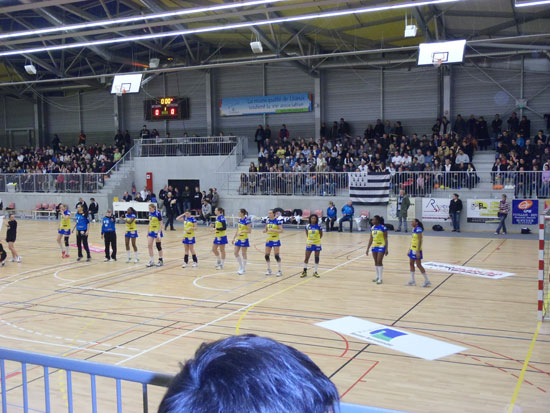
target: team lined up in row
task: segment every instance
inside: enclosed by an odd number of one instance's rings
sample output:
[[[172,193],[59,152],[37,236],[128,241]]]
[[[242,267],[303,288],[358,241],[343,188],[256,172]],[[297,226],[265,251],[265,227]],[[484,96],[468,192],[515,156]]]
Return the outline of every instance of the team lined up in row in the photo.
[[[374,217],[366,255],[372,252],[377,276],[372,281],[381,285],[383,281],[383,259],[389,252],[388,237],[383,218],[378,215]],[[281,243],[280,236],[283,231],[282,221],[270,209],[263,233],[266,233],[265,253],[264,257],[267,264],[266,275],[272,275],[271,256],[272,250],[278,269],[276,275],[282,277],[282,270],[280,252]],[[163,254],[161,241],[164,227],[161,214],[155,204],[149,204],[148,248],[149,256],[147,267],[163,266]],[[250,246],[251,222],[246,209],[240,209],[238,226],[233,238],[234,254],[239,265],[237,273],[241,275],[245,273],[248,258],[247,251]],[[309,223],[306,227],[306,247],[303,271],[300,277],[306,277],[310,257],[314,252],[314,277],[319,277],[318,271],[323,233],[318,215],[312,214],[309,219]],[[412,222],[413,232],[409,253],[411,278],[407,285],[415,286],[415,265],[419,270],[424,278],[423,287],[429,287],[431,284],[422,265],[423,224],[415,218]],[[226,246],[229,242],[227,236],[227,223],[224,216],[225,210],[218,206],[215,210],[216,219],[212,225],[215,235],[212,247],[212,251],[216,258],[216,269],[223,269],[226,257]],[[185,249],[183,268],[188,266],[190,253],[193,261],[192,267],[198,267],[198,260],[195,250],[197,222],[189,210],[175,219],[184,223],[184,237],[182,241]],[[116,250],[115,219],[109,209],[103,219],[101,235],[105,242],[105,261],[116,260]],[[129,207],[124,218],[126,228],[125,235],[125,243],[128,263],[132,261],[130,243],[134,252],[134,263],[139,262],[136,240],[138,236],[135,210]],[[87,262],[91,258],[87,240],[90,223],[79,205],[73,230],[77,231],[78,260],[82,260],[82,244],[87,254]],[[58,234],[58,243],[61,247],[63,259],[68,257],[68,239],[71,232],[70,213],[65,204],[61,207],[62,217]],[[153,243],[158,251],[158,261],[155,265]],[[65,245],[61,244],[61,237],[65,237]]]

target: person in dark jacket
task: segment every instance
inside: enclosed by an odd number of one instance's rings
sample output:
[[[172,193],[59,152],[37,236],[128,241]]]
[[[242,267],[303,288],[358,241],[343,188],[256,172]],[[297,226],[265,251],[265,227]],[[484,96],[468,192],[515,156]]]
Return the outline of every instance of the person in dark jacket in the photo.
[[[334,231],[334,225],[337,219],[337,210],[333,202],[331,200],[327,209],[327,217],[325,222],[326,224],[326,232]]]
[[[98,204],[95,200],[94,198],[90,198],[90,204],[88,208],[88,212],[90,215],[91,221],[94,222],[95,222],[95,215],[98,214],[98,210],[99,208]]]
[[[453,194],[453,198],[450,202],[449,209],[449,214],[452,221],[453,228],[452,232],[460,232],[460,215],[462,211],[463,207],[462,202],[459,198],[459,194]]]

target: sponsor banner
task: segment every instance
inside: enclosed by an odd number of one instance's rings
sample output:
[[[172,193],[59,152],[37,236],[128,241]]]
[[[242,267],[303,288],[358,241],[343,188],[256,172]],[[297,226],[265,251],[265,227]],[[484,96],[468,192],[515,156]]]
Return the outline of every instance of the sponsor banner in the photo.
[[[499,209],[500,199],[468,199],[466,207],[467,213],[467,222],[476,223],[498,223],[498,213]]]
[[[545,215],[549,213],[550,211],[550,199],[549,201],[548,199],[544,201],[544,213]]]
[[[491,270],[468,267],[457,265],[445,263],[433,262],[421,263],[425,268],[443,272],[454,273],[473,276],[484,278],[497,279],[503,278],[516,275],[513,273],[503,272],[495,270]]]
[[[333,320],[321,322],[315,325],[343,334],[374,344],[401,352],[413,356],[428,360],[433,360],[448,356],[466,350],[466,348],[458,346],[441,341],[415,334],[399,329],[375,323],[354,317],[349,316]]]
[[[446,198],[422,198],[422,221],[431,222],[444,222],[450,219],[449,214],[449,209],[450,199]]]
[[[538,200],[513,200],[512,205],[512,224],[525,225],[536,225],[538,222]]]
[[[89,245],[89,248],[90,252],[99,253],[105,253],[105,249],[100,247],[92,246],[94,245]],[[70,244],[70,248],[71,247],[77,248],[77,244]]]
[[[232,98],[221,98],[219,104],[220,116],[239,116],[244,115],[267,114],[302,112],[312,112],[312,98],[310,93],[298,93],[296,94],[288,94],[264,96],[256,96]]]
[[[387,208],[387,220],[398,220],[397,213],[397,199],[390,199]],[[410,206],[407,212],[407,221],[412,220],[415,216],[416,200],[413,196],[413,198],[409,198],[410,202]]]

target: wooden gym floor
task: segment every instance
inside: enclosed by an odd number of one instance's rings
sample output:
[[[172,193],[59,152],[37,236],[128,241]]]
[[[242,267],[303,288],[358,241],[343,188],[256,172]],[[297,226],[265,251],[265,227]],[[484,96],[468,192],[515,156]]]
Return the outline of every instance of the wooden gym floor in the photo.
[[[183,255],[181,229],[164,233],[165,267],[147,269],[146,226],[139,226],[140,264],[126,264],[121,224],[118,231],[119,262],[103,262],[103,253],[92,253],[93,261],[76,263],[76,248],[71,248],[71,258],[63,260],[56,242],[57,222],[20,221],[17,246],[23,261],[19,264],[8,262],[0,271],[0,346],[170,373],[179,371],[178,363],[191,357],[201,342],[219,339],[240,332],[268,336],[306,352],[337,385],[343,401],[411,412],[504,412],[512,396],[536,326],[537,274],[537,242],[492,237],[480,238],[425,237],[424,256],[428,260],[517,273],[514,277],[496,280],[429,271],[433,288],[405,287],[409,275],[407,251],[411,235],[390,234],[390,254],[385,260],[384,285],[374,285],[372,258],[364,256],[368,233],[328,233],[323,239],[320,279],[299,279],[306,241],[302,231],[286,230],[282,237],[283,278],[264,276],[264,235],[258,227],[253,231],[247,273],[239,277],[230,245],[224,270],[216,272],[211,251],[212,231],[200,226],[196,242],[200,267],[182,269]],[[352,339],[315,326],[317,322],[351,315],[467,347],[465,352],[435,361],[426,361]],[[516,404],[525,412],[548,412],[550,401],[550,332],[546,323],[539,334]],[[8,363],[9,411],[21,411],[21,372],[17,365]],[[64,374],[53,372],[50,378],[54,412],[63,411],[67,396]],[[31,409],[43,411],[42,369],[29,369]],[[74,375],[75,412],[89,412],[89,379]],[[114,411],[114,382],[100,381],[99,411]],[[139,386],[123,385],[123,394],[130,411],[139,411]],[[90,244],[102,247],[99,224],[92,224]],[[164,388],[152,390],[150,407],[154,412]],[[233,227],[227,233],[231,240]]]

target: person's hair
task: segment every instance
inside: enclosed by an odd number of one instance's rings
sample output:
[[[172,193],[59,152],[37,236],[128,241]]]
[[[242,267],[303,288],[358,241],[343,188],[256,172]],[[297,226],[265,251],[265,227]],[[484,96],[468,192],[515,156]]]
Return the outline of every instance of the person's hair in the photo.
[[[136,214],[136,210],[132,207],[129,207],[128,210],[130,213],[131,214],[135,215]]]
[[[224,209],[220,207],[216,207],[216,209],[219,213],[221,215],[225,215],[225,213]]]
[[[186,213],[191,213],[191,210],[189,209],[187,209],[183,212]]]
[[[333,201],[329,201],[329,205],[335,206],[333,205],[335,205]]]
[[[205,413],[213,412],[236,413],[326,413],[338,410],[339,397],[336,387],[310,358],[296,349],[270,339],[253,335],[241,335],[230,337],[200,346],[193,359],[187,361],[178,375],[174,378],[159,407],[158,413],[177,413],[182,412]]]
[[[506,194],[502,194],[503,197],[506,198],[507,198],[507,195]]]
[[[107,213],[112,213],[112,210],[111,209],[107,209],[106,212]]]
[[[248,213],[246,209],[242,208],[240,209],[240,213],[241,213],[246,216],[248,215]]]
[[[319,224],[319,217],[315,214],[311,214],[309,218],[309,223],[312,224],[312,219],[315,218],[316,220],[316,224]]]
[[[460,196],[456,193],[455,193],[452,195],[458,197]]]
[[[424,230],[424,226],[422,222],[419,220],[415,218],[414,221],[416,222],[417,226],[421,228],[423,230]]]
[[[150,203],[148,206],[150,208],[154,208],[152,209],[156,210],[156,205],[154,203]]]
[[[11,218],[12,216],[15,217],[15,214],[14,213],[10,213],[8,216],[8,218]]]
[[[384,225],[384,219],[383,217],[379,215],[375,215],[373,218],[377,219],[380,225]]]

